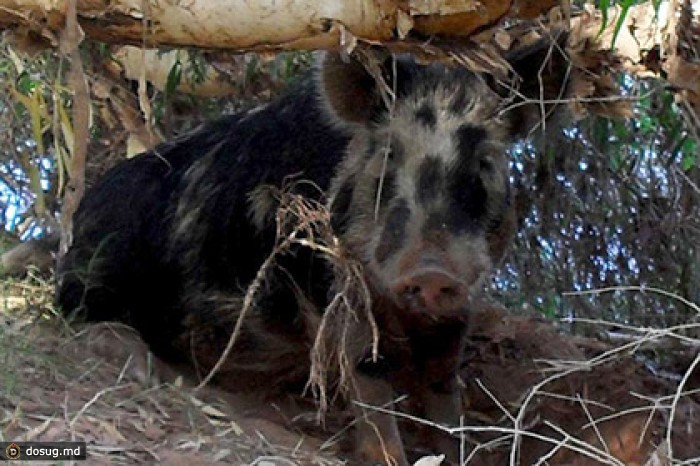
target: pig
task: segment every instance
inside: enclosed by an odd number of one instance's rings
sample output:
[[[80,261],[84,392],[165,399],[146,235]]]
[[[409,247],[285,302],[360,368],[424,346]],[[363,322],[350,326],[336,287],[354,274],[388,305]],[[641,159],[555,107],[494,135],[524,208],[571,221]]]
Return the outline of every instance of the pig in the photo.
[[[353,461],[363,464],[406,464],[425,453],[444,453],[453,464],[459,460],[459,442],[435,427],[397,421],[394,409],[449,427],[459,426],[462,410],[457,371],[462,361],[468,309],[508,247],[516,225],[507,159],[509,145],[530,132],[540,115],[539,107],[510,97],[511,91],[491,78],[456,66],[418,63],[410,55],[386,56],[375,62],[374,72],[354,58],[327,52],[314,71],[270,105],[220,119],[115,166],[85,196],[75,216],[72,245],[58,265],[57,302],[65,313],[91,321],[121,321],[136,328],[156,355],[168,361],[196,363],[199,368],[210,369],[228,341],[237,316],[234,304],[257,274],[276,243],[275,203],[264,187],[282,187],[291,180],[309,180],[295,185],[295,193],[328,206],[332,230],[346,254],[361,265],[379,338],[375,348],[364,321],[359,323],[350,354],[350,387],[344,396],[356,414]],[[318,323],[334,293],[332,268],[314,249],[299,247],[279,258],[273,272],[268,273],[227,363],[214,380],[228,390],[302,390],[309,377],[310,353]],[[544,40],[511,57],[520,98],[540,98],[540,69],[560,87],[543,97],[557,96],[564,81],[562,66],[544,67],[552,42]]]

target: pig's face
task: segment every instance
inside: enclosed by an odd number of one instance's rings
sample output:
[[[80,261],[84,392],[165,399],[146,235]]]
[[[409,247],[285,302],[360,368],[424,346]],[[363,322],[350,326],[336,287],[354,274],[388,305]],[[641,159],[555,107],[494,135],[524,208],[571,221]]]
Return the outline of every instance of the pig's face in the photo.
[[[514,226],[506,158],[507,143],[511,141],[507,123],[497,117],[497,97],[476,75],[462,70],[436,65],[426,67],[400,61],[396,66],[395,97],[389,109],[378,107],[369,112],[366,124],[354,127],[355,134],[349,146],[347,158],[338,173],[331,189],[331,210],[334,229],[351,252],[364,263],[371,286],[403,309],[439,316],[454,316],[462,313],[471,295],[481,287],[495,263],[501,258]]]

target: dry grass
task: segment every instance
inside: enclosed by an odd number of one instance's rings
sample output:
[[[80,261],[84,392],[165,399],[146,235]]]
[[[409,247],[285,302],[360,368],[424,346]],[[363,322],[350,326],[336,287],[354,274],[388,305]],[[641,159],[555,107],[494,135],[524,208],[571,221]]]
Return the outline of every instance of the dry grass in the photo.
[[[52,317],[50,281],[40,281],[34,276],[25,280],[5,282],[5,305],[0,333],[0,361],[4,368],[0,376],[0,438],[4,441],[86,441],[88,445],[88,464],[294,464],[339,465],[341,461],[327,453],[319,452],[320,442],[286,430],[265,419],[247,416],[236,410],[236,401],[212,389],[197,391],[180,377],[168,383],[160,383],[155,373],[139,367],[138,352],[118,351],[100,342],[91,341],[95,334],[91,329],[74,333],[57,317]],[[133,351],[138,343],[129,339],[125,344]],[[108,329],[124,335],[116,325]],[[103,341],[106,329],[98,336]]]
[[[373,354],[377,358],[379,333],[372,311],[370,293],[364,278],[361,265],[354,259],[348,256],[333,232],[330,222],[330,213],[324,205],[294,192],[298,186],[309,182],[289,182],[282,190],[271,186],[265,187],[266,193],[257,192],[256,197],[268,196],[274,201],[270,204],[275,206],[276,244],[259,269],[253,281],[248,287],[240,310],[230,310],[238,316],[235,326],[227,345],[216,364],[200,383],[199,388],[208,384],[230,355],[239,336],[246,317],[254,306],[257,295],[264,287],[266,278],[275,266],[277,257],[286,254],[293,254],[296,247],[310,248],[327,261],[334,274],[333,297],[322,313],[308,304],[304,317],[313,344],[310,352],[311,364],[308,387],[318,401],[320,418],[326,412],[334,398],[347,394],[352,381],[352,365],[356,358],[356,342],[371,339]],[[297,298],[300,303],[307,302],[300,290]]]
[[[691,465],[700,463],[700,339],[700,324],[694,322],[667,329],[622,327],[627,337],[617,344],[571,338],[556,331],[551,323],[506,315],[485,305],[472,322],[472,345],[464,373],[465,425],[447,430],[464,441],[463,462],[470,465],[533,464],[570,465]],[[0,431],[3,440],[82,440],[89,443],[89,464],[304,464],[331,465],[344,463],[324,449],[323,440],[292,432],[265,416],[249,416],[249,405],[209,387],[197,391],[180,377],[163,384],[134,333],[115,326],[75,333],[54,315],[51,305],[52,282],[32,274],[25,280],[4,281],[4,323],[0,332],[0,361],[5,369],[0,376]],[[355,268],[341,270],[336,304],[318,324],[319,338],[315,346],[317,395],[322,395],[329,373],[338,374],[340,364],[348,364],[341,348],[328,347],[328,342],[341,341],[350,315],[352,322],[366,317],[350,314],[344,307],[364,302],[364,292],[353,295]],[[319,238],[317,226],[326,220],[309,214],[314,208],[289,197],[287,216],[306,218],[307,230],[287,230],[286,240],[318,249],[331,257],[341,257],[329,237]],[[649,372],[645,353],[651,349],[689,354],[681,370]],[[104,344],[110,331],[117,335],[122,352]],[[395,414],[412,422],[429,423],[400,413]],[[290,217],[281,216],[277,223],[288,226]],[[594,322],[604,330],[610,323]]]

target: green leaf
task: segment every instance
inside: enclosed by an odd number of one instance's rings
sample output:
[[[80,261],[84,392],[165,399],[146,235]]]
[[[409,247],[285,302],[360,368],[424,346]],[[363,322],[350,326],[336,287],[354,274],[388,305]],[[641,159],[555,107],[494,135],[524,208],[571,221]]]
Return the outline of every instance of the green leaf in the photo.
[[[615,150],[610,153],[609,161],[611,168],[614,172],[618,172],[621,169],[622,165],[622,158],[619,150]]]
[[[623,139],[628,136],[629,130],[625,123],[625,122],[617,120],[613,120],[609,123],[611,123],[612,129],[615,136],[618,140],[625,140]]]
[[[27,95],[34,89],[35,89],[38,83],[37,81],[32,79],[28,72],[24,71],[18,77],[16,82],[16,86],[17,90],[21,92],[22,94]]]
[[[190,70],[191,80],[193,84],[200,84],[204,82],[206,78],[207,68],[208,64],[202,53],[194,50],[188,50],[188,62],[190,65]]]
[[[681,167],[683,171],[687,171],[694,167],[697,163],[697,156],[694,154],[683,154],[681,163]]]
[[[608,21],[608,9],[610,6],[610,0],[600,0],[598,8],[602,14],[602,21],[600,29],[598,32],[596,39],[598,39],[605,29],[607,25]]]
[[[647,114],[645,114],[640,116],[638,120],[640,129],[644,133],[650,133],[654,131],[656,126],[655,122],[653,118]]]
[[[683,171],[687,171],[691,169],[697,165],[697,144],[695,140],[691,139],[687,139],[681,147],[682,156],[681,161],[681,168]]]
[[[635,4],[635,0],[623,0],[620,4],[621,8],[621,12],[616,24],[615,27],[611,44],[611,48],[614,48],[617,37],[621,29],[630,7]]]
[[[160,98],[154,99],[153,104],[152,112],[153,118],[155,122],[161,122],[163,117],[165,113],[165,106],[166,98],[164,95]]]
[[[166,95],[171,95],[176,89],[181,82],[182,76],[182,64],[178,56],[175,62],[171,68],[168,74],[165,91]]]
[[[539,310],[546,318],[550,319],[554,319],[557,317],[558,299],[555,295],[549,294],[542,305]]]

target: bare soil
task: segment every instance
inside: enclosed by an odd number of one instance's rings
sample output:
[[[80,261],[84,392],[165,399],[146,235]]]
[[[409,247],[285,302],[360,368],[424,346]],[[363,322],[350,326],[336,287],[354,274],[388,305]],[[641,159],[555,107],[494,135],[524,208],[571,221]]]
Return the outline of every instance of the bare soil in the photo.
[[[6,282],[0,326],[0,435],[3,441],[85,441],[88,445],[88,460],[81,464],[144,464],[193,465],[198,464],[345,465],[337,438],[342,438],[349,421],[340,414],[323,429],[316,425],[314,404],[299,404],[297,395],[273,405],[257,399],[254,393],[235,396],[210,387],[197,392],[192,381],[152,358],[136,333],[121,325],[99,325],[76,330],[52,313],[50,283],[33,277],[22,281]],[[513,317],[497,306],[485,304],[473,315],[470,343],[461,376],[464,383],[465,427],[455,434],[463,439],[465,459],[470,465],[536,464],[567,465],[621,464],[630,465],[662,465],[684,460],[686,464],[700,464],[700,377],[697,366],[698,340],[688,339],[682,353],[691,357],[671,370],[650,372],[644,352],[681,335],[673,329],[655,339],[640,336],[636,344],[614,344],[564,335],[551,323],[528,317]]]
[[[95,326],[77,332],[51,313],[49,288],[36,283],[13,282],[5,284],[4,313],[0,314],[0,361],[4,369],[0,374],[0,436],[3,441],[86,441],[88,446],[88,460],[80,464],[166,464],[170,465],[229,464],[297,464],[334,465],[343,463],[333,456],[330,446],[322,448],[322,440],[283,428],[274,418],[276,407],[270,406],[262,413],[254,399],[237,398],[212,388],[195,392],[192,384],[162,367],[153,359],[147,357],[145,346],[134,332],[119,326]],[[29,286],[37,293],[28,293]]]

